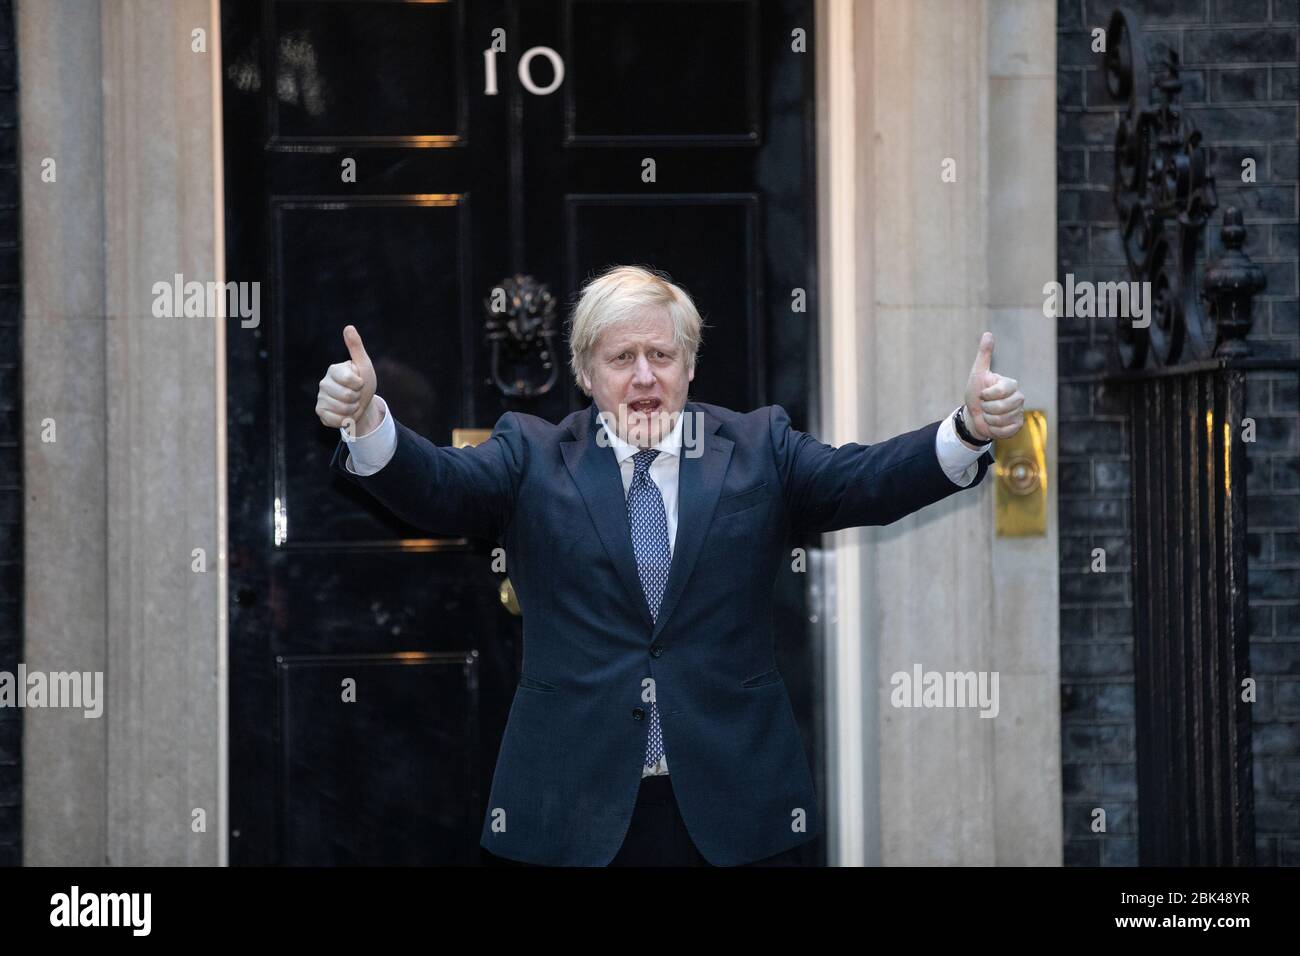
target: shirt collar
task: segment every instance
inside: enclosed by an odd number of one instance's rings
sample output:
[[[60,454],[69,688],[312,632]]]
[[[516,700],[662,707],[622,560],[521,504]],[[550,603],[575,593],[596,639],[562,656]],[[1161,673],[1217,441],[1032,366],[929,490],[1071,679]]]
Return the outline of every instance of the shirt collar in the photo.
[[[660,442],[653,446],[663,454],[678,456],[681,449],[683,424],[687,409],[683,408],[676,416],[674,427]],[[620,465],[626,460],[642,450],[620,438],[607,425],[604,417],[597,412],[597,416]]]

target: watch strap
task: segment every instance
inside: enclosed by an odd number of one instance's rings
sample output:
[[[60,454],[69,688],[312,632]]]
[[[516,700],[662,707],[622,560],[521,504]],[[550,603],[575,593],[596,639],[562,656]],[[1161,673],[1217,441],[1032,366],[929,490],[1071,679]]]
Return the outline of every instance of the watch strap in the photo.
[[[970,444],[975,445],[984,446],[992,443],[992,439],[981,439],[973,435],[968,428],[965,421],[964,411],[965,407],[964,403],[954,412],[954,423],[957,434],[964,441]]]

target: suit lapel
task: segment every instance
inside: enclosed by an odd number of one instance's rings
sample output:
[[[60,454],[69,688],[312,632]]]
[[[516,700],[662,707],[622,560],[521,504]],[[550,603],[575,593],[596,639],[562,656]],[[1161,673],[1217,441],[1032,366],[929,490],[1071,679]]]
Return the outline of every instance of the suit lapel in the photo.
[[[678,602],[696,562],[715,508],[735,442],[715,434],[722,423],[691,402],[687,402],[682,414],[695,415],[702,427],[694,428],[684,423],[678,483],[678,521],[669,576],[651,637],[657,638]],[[652,620],[635,562],[621,473],[612,447],[598,445],[595,432],[600,427],[594,402],[576,423],[574,440],[560,443],[564,460],[582,495],[593,524],[624,585],[648,625]],[[694,441],[694,450],[686,443]]]
[[[734,445],[730,439],[715,435],[721,422],[692,403],[687,401],[683,414],[692,415],[700,427],[692,427],[690,423],[684,423],[681,457],[679,464],[678,519],[669,576],[651,637],[657,638],[677,605],[696,562],[714,512]],[[692,440],[696,446],[692,449],[687,446]]]
[[[638,574],[631,542],[626,500],[620,471],[613,448],[607,444],[602,447],[596,440],[595,430],[601,427],[596,417],[595,403],[589,406],[587,415],[578,419],[578,426],[586,425],[575,440],[562,442],[561,447],[565,462],[584,499],[590,517],[602,542],[629,594],[648,626],[652,620]]]

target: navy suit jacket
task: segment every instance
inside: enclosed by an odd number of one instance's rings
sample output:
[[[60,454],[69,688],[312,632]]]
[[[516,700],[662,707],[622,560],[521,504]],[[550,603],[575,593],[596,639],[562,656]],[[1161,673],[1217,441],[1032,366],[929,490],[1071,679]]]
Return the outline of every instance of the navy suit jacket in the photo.
[[[481,836],[481,846],[502,857],[550,865],[607,865],[623,845],[641,781],[650,709],[642,680],[653,678],[671,781],[684,823],[701,854],[714,865],[736,865],[771,856],[815,838],[824,829],[807,757],[774,652],[772,593],[791,532],[815,533],[891,522],[961,490],[941,469],[934,449],[938,421],[877,444],[829,446],[794,428],[780,405],[745,413],[688,401],[685,413],[701,413],[695,457],[684,447],[679,470],[679,520],[669,577],[656,621],[652,621],[635,564],[621,476],[613,449],[596,441],[600,425],[594,403],[556,424],[518,411],[502,415],[487,442],[463,449],[437,446],[398,423],[395,455],[379,473],[363,478],[345,470],[346,445],[341,441],[330,465],[410,523],[438,534],[481,537],[501,544],[523,617],[523,665],[497,761]],[[985,452],[971,488],[981,482],[993,458]]]

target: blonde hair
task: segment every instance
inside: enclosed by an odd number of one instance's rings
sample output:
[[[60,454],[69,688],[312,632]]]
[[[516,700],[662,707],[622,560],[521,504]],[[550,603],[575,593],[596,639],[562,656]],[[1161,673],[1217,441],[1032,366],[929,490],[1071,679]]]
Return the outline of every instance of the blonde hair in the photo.
[[[603,331],[631,318],[643,307],[663,308],[672,320],[674,345],[685,355],[688,374],[694,368],[701,341],[702,320],[689,294],[671,281],[666,273],[635,265],[623,265],[610,268],[586,284],[574,308],[570,325],[571,369],[579,387],[590,397],[591,391],[583,384],[582,373],[590,374],[592,353]]]

